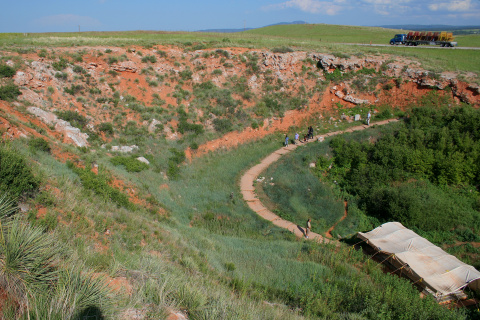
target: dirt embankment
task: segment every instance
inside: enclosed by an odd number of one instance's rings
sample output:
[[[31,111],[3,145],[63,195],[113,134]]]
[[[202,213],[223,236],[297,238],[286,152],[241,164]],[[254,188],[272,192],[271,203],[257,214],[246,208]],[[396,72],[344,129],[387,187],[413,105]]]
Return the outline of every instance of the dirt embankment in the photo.
[[[117,132],[122,132],[125,126],[132,123],[154,135],[163,136],[171,140],[183,139],[179,127],[182,111],[187,113],[188,123],[201,125],[205,131],[215,131],[215,119],[228,119],[243,128],[201,145],[194,151],[186,149],[187,157],[198,156],[219,148],[227,148],[256,139],[277,131],[285,132],[291,126],[306,126],[322,117],[339,117],[335,113],[339,106],[346,109],[360,105],[375,110],[378,106],[389,105],[402,109],[412,104],[432,90],[436,90],[458,102],[467,102],[475,106],[480,106],[480,86],[458,80],[455,73],[432,74],[422,69],[417,62],[403,58],[384,56],[341,58],[327,54],[307,52],[276,53],[260,50],[234,48],[187,51],[174,47],[157,46],[153,48],[130,47],[126,48],[88,47],[41,49],[34,53],[0,52],[4,56],[13,56],[4,63],[18,68],[13,80],[22,93],[18,102],[11,103],[1,102],[0,130],[4,138],[39,136],[79,146],[89,146],[83,128],[79,130],[62,121],[53,113],[73,111],[87,119],[86,129],[100,135],[106,144],[117,138]],[[289,106],[295,110],[285,111],[282,117],[259,111],[257,106],[269,95],[275,93],[279,104],[289,97],[300,97],[301,105]],[[214,95],[200,101],[200,85],[209,83],[231,95],[232,100],[222,101]],[[115,134],[111,137],[98,129],[102,123],[112,123]],[[241,118],[249,118],[259,125],[253,128]],[[476,75],[467,75],[467,79],[473,79]],[[360,70],[369,71],[356,75]]]

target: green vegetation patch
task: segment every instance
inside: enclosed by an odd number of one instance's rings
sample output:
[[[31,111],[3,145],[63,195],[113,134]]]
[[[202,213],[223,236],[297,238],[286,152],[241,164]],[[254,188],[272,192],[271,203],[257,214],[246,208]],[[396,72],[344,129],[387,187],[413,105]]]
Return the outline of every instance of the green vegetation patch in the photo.
[[[38,189],[40,182],[33,174],[31,169],[24,157],[16,151],[8,146],[2,145],[0,148],[0,192],[6,193],[15,198],[23,194],[35,192]]]
[[[115,156],[109,161],[114,165],[118,166],[120,165],[124,166],[127,171],[130,172],[140,172],[149,168],[149,165],[136,159],[134,156],[127,157],[123,156]]]
[[[17,86],[13,84],[6,84],[8,85],[0,86],[0,100],[10,101],[15,99],[18,97],[17,96],[21,95],[21,92]]]
[[[73,126],[80,129],[85,128],[88,122],[88,119],[84,116],[75,111],[68,110],[64,111],[60,110],[55,112],[55,113],[59,118],[68,122]]]
[[[261,174],[261,181],[257,182],[257,186],[262,188],[275,213],[285,219],[293,222],[303,227],[309,217],[312,219],[312,231],[319,233],[323,233],[332,225],[341,218],[344,212],[344,204],[340,194],[336,193],[330,186],[322,183],[319,180],[309,169],[309,165],[315,161],[315,154],[319,152],[326,152],[329,146],[325,143],[315,143],[307,148],[298,148],[296,152],[287,155],[270,166],[265,172]]]
[[[16,73],[15,69],[7,65],[0,64],[0,78],[12,78],[15,74]]]
[[[68,167],[74,172],[78,175],[85,189],[92,190],[98,195],[105,200],[115,203],[120,206],[133,210],[134,206],[129,200],[128,196],[111,186],[109,184],[110,179],[103,174],[96,174],[92,171],[86,168],[81,168],[77,167],[71,162],[67,162]]]
[[[336,137],[330,141],[333,157],[321,156],[317,159],[317,174],[323,180],[338,183],[338,188],[349,194],[349,210],[364,212],[375,225],[392,220],[401,222],[407,227],[416,230],[437,244],[444,244],[453,240],[465,241],[470,233],[480,234],[480,196],[478,187],[480,180],[480,112],[469,106],[454,108],[442,107],[434,107],[439,101],[431,98],[424,107],[413,109],[404,124],[384,129],[382,134],[375,138],[375,144],[369,141],[347,140],[343,137]],[[466,263],[478,263],[478,261],[466,259]]]

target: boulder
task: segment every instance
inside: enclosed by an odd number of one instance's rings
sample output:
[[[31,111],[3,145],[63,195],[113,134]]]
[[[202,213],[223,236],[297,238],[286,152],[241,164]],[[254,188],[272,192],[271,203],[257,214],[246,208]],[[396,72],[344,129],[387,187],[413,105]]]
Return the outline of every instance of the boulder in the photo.
[[[111,151],[125,153],[130,153],[134,151],[134,150],[138,150],[139,147],[135,145],[131,145],[133,146],[113,146],[111,147]]]
[[[137,160],[148,165],[151,163],[145,158],[143,157],[137,157],[136,160]]]

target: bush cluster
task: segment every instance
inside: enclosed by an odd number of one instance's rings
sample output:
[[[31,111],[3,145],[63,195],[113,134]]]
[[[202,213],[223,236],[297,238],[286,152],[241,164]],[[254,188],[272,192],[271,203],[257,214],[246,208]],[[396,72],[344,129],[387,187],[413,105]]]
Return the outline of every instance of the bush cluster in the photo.
[[[128,157],[122,156],[115,156],[109,161],[114,165],[118,166],[120,165],[124,166],[127,171],[130,172],[140,172],[149,168],[148,164],[145,163],[138,160],[134,157],[132,156]]]
[[[0,86],[0,100],[2,100],[9,101],[17,98],[17,96],[21,95],[21,92],[17,86],[13,84],[8,84],[4,86]]]
[[[59,60],[52,63],[52,68],[57,71],[61,71],[68,67],[68,62],[65,58],[61,57]]]
[[[170,148],[169,151],[173,154],[169,157],[168,162],[167,175],[169,178],[174,180],[178,178],[180,174],[180,169],[179,165],[186,159],[185,152],[183,151],[178,150],[174,148]]]
[[[392,132],[386,133],[373,144],[368,142],[348,141],[341,137],[333,138],[330,144],[334,154],[330,176],[339,182],[342,188],[359,199],[358,207],[365,209],[365,213],[382,221],[398,221],[411,228],[417,228],[424,231],[450,231],[462,226],[467,227],[476,232],[480,232],[480,214],[477,201],[480,182],[480,112],[468,106],[457,108],[446,108],[434,109],[427,107],[413,109],[404,126]]]
[[[73,126],[80,129],[84,128],[87,125],[88,121],[86,117],[82,115],[75,111],[68,110],[64,111],[60,110],[61,111],[56,111],[55,113],[59,118],[68,122]]]
[[[2,65],[4,64],[0,65],[0,78],[10,78],[14,76],[16,72],[15,69],[7,65]]]
[[[40,151],[50,153],[51,148],[50,147],[49,142],[42,138],[33,138],[28,141],[28,145],[30,149],[34,152],[36,151]]]
[[[87,168],[81,168],[77,167],[71,162],[67,162],[67,166],[74,172],[78,175],[81,181],[84,188],[95,192],[95,194],[99,196],[105,200],[113,202],[120,206],[133,210],[135,209],[133,204],[129,200],[128,196],[108,184],[110,179],[106,176],[102,174],[96,174]]]
[[[99,124],[98,123],[97,127],[96,127],[98,131],[103,132],[107,135],[113,135],[114,133],[114,131],[113,124],[109,122],[103,122]]]
[[[23,194],[35,192],[39,186],[39,181],[33,174],[24,157],[14,150],[5,146],[0,146],[0,192],[6,193],[15,198]]]

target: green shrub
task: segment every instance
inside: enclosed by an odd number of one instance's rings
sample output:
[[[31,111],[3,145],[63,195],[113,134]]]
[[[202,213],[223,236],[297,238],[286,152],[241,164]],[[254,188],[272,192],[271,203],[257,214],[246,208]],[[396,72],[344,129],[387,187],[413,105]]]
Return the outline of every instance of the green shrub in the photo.
[[[76,65],[73,67],[73,71],[76,73],[84,74],[88,73],[86,71],[83,67]]]
[[[212,73],[212,75],[222,75],[222,70],[220,69],[215,69]]]
[[[107,135],[113,135],[114,133],[113,124],[109,122],[103,122],[99,124],[98,124],[96,128],[99,131],[103,132]]]
[[[167,58],[167,56],[168,56],[166,52],[162,50],[157,50],[156,53],[162,58]]]
[[[57,71],[61,71],[65,69],[68,65],[68,61],[66,59],[62,58],[60,58],[59,61],[56,61],[52,63],[52,65],[53,69]]]
[[[72,95],[76,95],[76,94],[81,92],[84,88],[82,87],[84,86],[78,85],[71,84],[71,86],[70,88],[66,87],[64,87],[64,91],[69,94]]]
[[[102,92],[99,88],[90,88],[89,90],[90,94],[94,95],[99,94],[103,93]]]
[[[120,165],[124,166],[127,171],[130,172],[140,172],[149,168],[148,164],[145,163],[138,160],[134,157],[116,156],[109,161],[114,165],[118,166]]]
[[[180,71],[179,74],[180,78],[183,80],[191,80],[192,78],[193,72],[189,69],[185,69],[187,70]]]
[[[63,80],[66,80],[68,78],[68,74],[63,72],[56,72],[55,74],[55,78]]]
[[[128,196],[108,184],[109,179],[104,175],[100,173],[98,175],[93,172],[87,168],[80,168],[76,167],[73,163],[67,161],[67,166],[74,172],[78,175],[83,185],[86,189],[94,191],[97,195],[101,197],[105,200],[109,200],[118,205],[124,207],[128,209],[134,210],[135,206],[130,202]]]
[[[186,132],[191,132],[195,134],[196,135],[202,134],[204,132],[204,128],[202,124],[197,124],[189,123],[185,117],[181,117],[177,126],[178,133],[179,132],[183,134]]]
[[[157,61],[156,57],[152,55],[148,55],[143,57],[142,57],[141,61],[144,63],[148,63],[148,62],[152,63],[156,63]]]
[[[0,146],[0,192],[6,193],[15,198],[25,193],[31,193],[36,191],[39,185],[39,181],[33,174],[30,167],[22,156],[14,150],[4,146]]]
[[[230,53],[228,51],[221,49],[217,49],[215,52],[220,55],[228,59],[230,58]]]
[[[29,148],[34,152],[39,151],[50,153],[50,147],[49,142],[42,138],[33,138],[28,141]]]
[[[110,64],[115,64],[119,62],[119,58],[114,56],[110,56],[112,57],[108,57],[107,61],[109,65]]]
[[[189,147],[191,148],[189,149],[196,150],[200,147],[199,146],[197,142],[192,142]]]
[[[388,91],[392,89],[395,85],[391,83],[387,83],[383,85],[382,88],[383,90]]]
[[[284,47],[286,46],[282,47],[277,47],[272,49],[272,52],[275,53],[287,53],[294,52],[294,50],[288,47]]]
[[[17,98],[17,96],[21,95],[21,92],[17,86],[13,84],[8,84],[4,86],[0,86],[0,100],[3,100],[8,101],[13,100]]]
[[[14,76],[16,72],[15,69],[7,65],[0,65],[0,78],[10,78]]]
[[[67,111],[56,111],[55,113],[59,118],[68,122],[73,126],[80,129],[84,128],[87,124],[88,122],[87,118],[77,112],[69,110],[65,110]]]
[[[38,55],[39,57],[44,58],[46,57],[48,52],[47,51],[46,49],[41,49],[40,51],[39,49]]]
[[[232,121],[229,119],[224,119],[226,118],[220,119],[222,118],[217,118],[213,120],[213,124],[216,131],[221,133],[225,133],[231,131],[232,131],[233,127]]]
[[[178,178],[180,174],[180,169],[179,165],[186,159],[185,152],[183,151],[178,150],[174,148],[170,148],[169,151],[173,154],[169,157],[168,162],[166,175],[171,179],[174,180]]]

